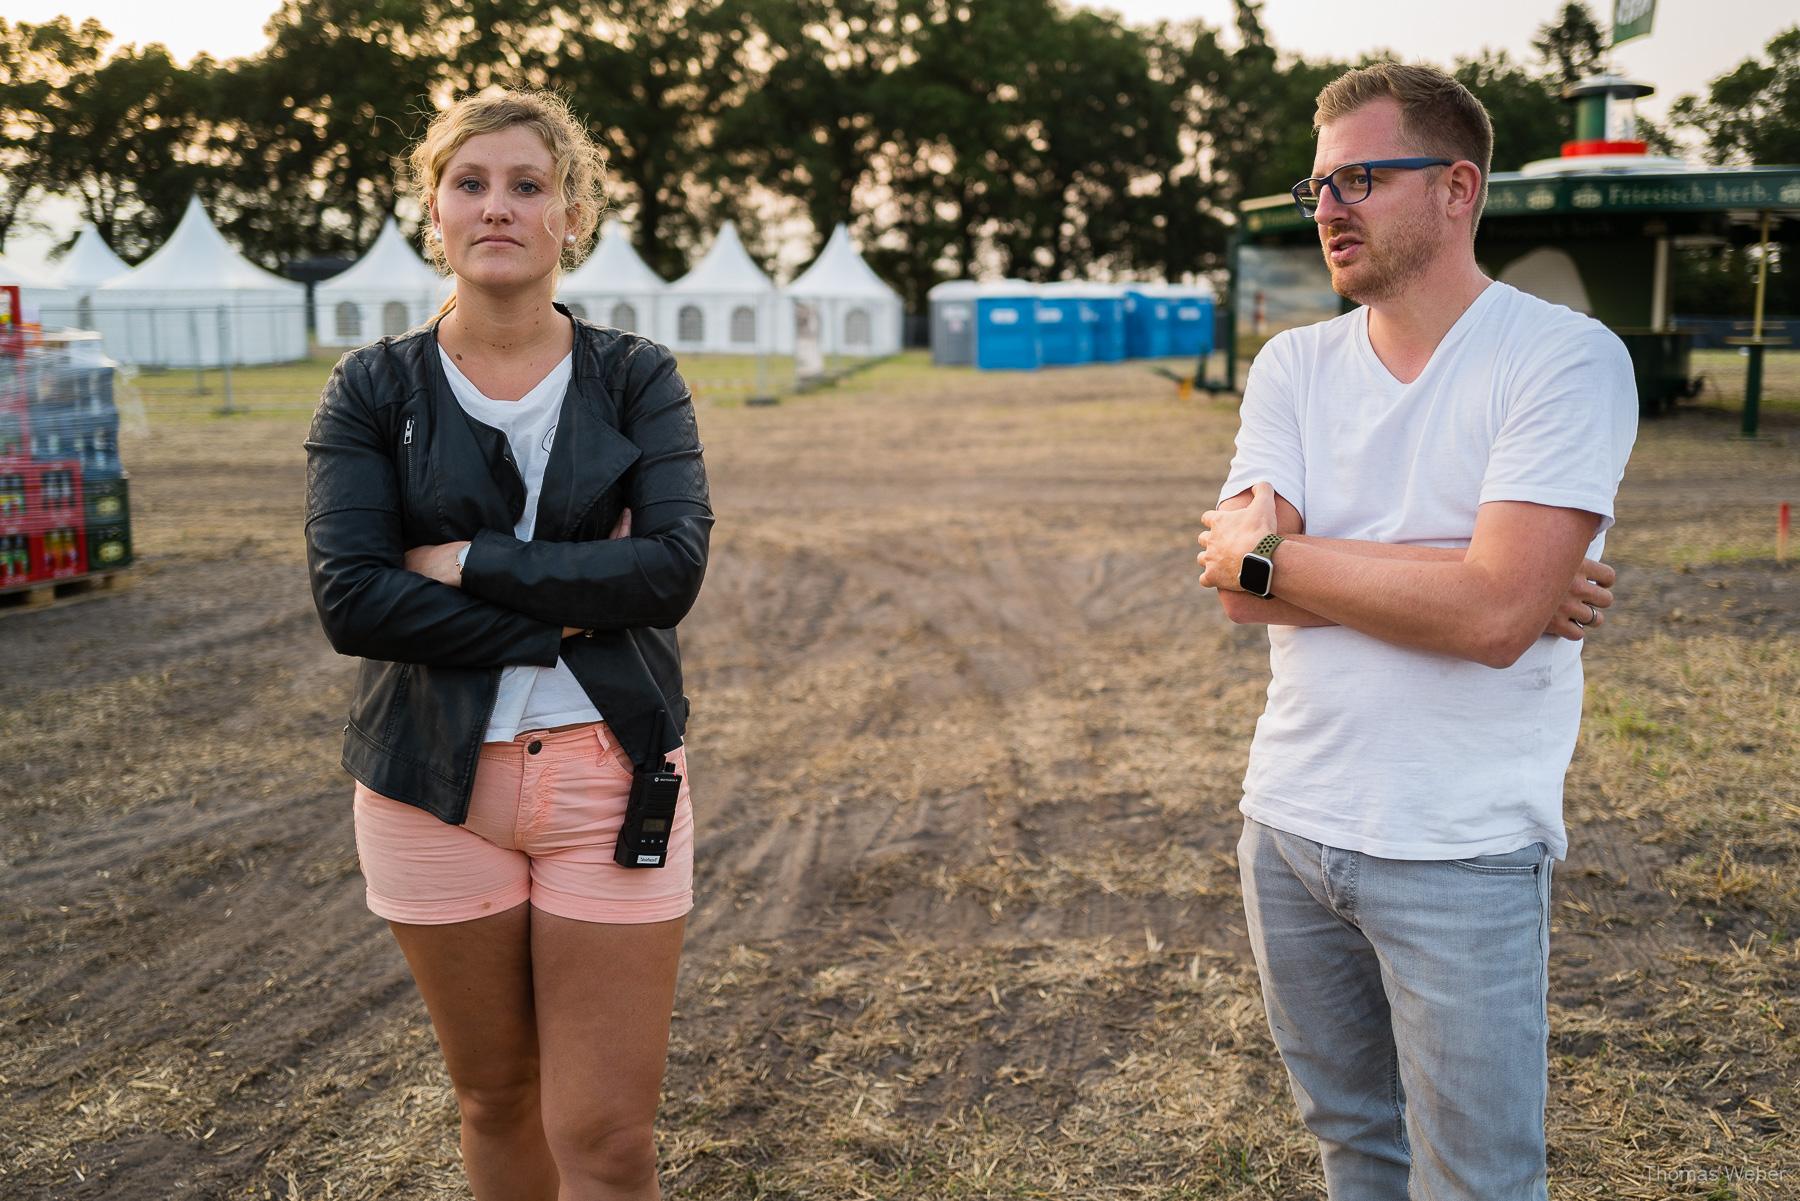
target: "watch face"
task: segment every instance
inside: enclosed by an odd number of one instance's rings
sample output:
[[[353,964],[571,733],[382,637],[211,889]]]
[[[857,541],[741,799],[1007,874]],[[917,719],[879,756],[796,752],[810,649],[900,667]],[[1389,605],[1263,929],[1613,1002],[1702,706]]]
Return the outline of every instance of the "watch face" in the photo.
[[[1239,584],[1246,592],[1262,597],[1268,597],[1272,579],[1272,562],[1268,557],[1253,554],[1246,554],[1241,562]]]

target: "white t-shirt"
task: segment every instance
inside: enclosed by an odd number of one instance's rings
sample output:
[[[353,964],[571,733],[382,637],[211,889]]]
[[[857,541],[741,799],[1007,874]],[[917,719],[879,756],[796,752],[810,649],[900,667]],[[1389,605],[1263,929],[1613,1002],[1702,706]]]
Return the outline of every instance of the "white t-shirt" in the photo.
[[[440,346],[439,354],[452,390],[461,407],[475,420],[504,432],[527,489],[526,504],[513,532],[516,538],[528,542],[533,536],[541,487],[552,448],[563,401],[572,376],[572,356],[565,356],[538,384],[517,401],[496,401],[483,395]],[[566,664],[560,658],[554,667],[515,665],[504,667],[497,699],[483,740],[508,742],[520,732],[601,719],[601,715]]]
[[[1398,382],[1372,351],[1366,308],[1276,336],[1255,359],[1245,390],[1237,448],[1221,500],[1264,480],[1301,512],[1308,535],[1429,546],[1467,546],[1483,502],[1518,501],[1586,510],[1604,518],[1588,553],[1597,558],[1613,518],[1613,499],[1635,438],[1638,406],[1631,362],[1620,340],[1598,322],[1496,282],[1487,287],[1445,336],[1422,374],[1411,385]],[[1512,667],[1498,669],[1436,653],[1398,647],[1347,628],[1269,626],[1271,682],[1253,742],[1241,809],[1259,822],[1339,848],[1395,859],[1454,859],[1514,850],[1540,840],[1560,859],[1568,847],[1562,819],[1562,782],[1576,741],[1584,691],[1579,643],[1544,635]]]

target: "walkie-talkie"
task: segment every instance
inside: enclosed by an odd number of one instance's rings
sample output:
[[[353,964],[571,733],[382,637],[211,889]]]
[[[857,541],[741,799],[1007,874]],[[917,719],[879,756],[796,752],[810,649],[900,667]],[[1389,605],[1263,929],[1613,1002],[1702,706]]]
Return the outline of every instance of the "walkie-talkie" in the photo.
[[[660,768],[648,769],[635,765],[626,814],[615,845],[614,861],[626,868],[660,868],[666,864],[682,777],[675,772],[675,764],[653,750],[645,761],[651,763],[661,762]],[[662,724],[660,720],[653,724],[650,734],[652,749]]]

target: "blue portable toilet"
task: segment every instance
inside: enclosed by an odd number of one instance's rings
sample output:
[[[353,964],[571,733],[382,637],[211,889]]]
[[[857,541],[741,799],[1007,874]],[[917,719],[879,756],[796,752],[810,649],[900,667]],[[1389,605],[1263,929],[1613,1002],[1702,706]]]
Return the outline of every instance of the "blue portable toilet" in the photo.
[[[1171,302],[1170,353],[1177,356],[1200,356],[1210,354],[1213,348],[1214,299],[1210,284],[1166,285],[1166,298]]]
[[[1095,284],[1088,286],[1088,302],[1094,312],[1094,360],[1098,362],[1117,362],[1127,358],[1127,345],[1125,315],[1125,292],[1121,287]]]
[[[1125,292],[1126,355],[1133,358],[1161,358],[1170,355],[1172,304],[1159,285],[1128,285]]]
[[[981,285],[976,300],[976,365],[982,370],[1035,370],[1043,364],[1037,311],[1039,302],[1032,284],[1022,281],[1005,280]]]
[[[1099,314],[1089,296],[1090,286],[1077,282],[1060,282],[1040,286],[1038,316],[1043,359],[1046,365],[1091,363],[1095,357],[1095,330]]]

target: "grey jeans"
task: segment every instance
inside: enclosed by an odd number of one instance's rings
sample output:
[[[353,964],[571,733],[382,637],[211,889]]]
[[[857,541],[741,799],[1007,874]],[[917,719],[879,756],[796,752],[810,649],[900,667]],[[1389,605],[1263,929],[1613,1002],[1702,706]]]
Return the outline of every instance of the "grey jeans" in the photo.
[[[1238,848],[1249,935],[1257,962],[1269,1024],[1305,1124],[1318,1139],[1330,1201],[1543,1201],[1547,1196],[1544,1120],[1547,1086],[1547,970],[1552,860],[1541,842],[1507,853],[1459,861],[1395,861],[1333,847],[1247,820]]]

